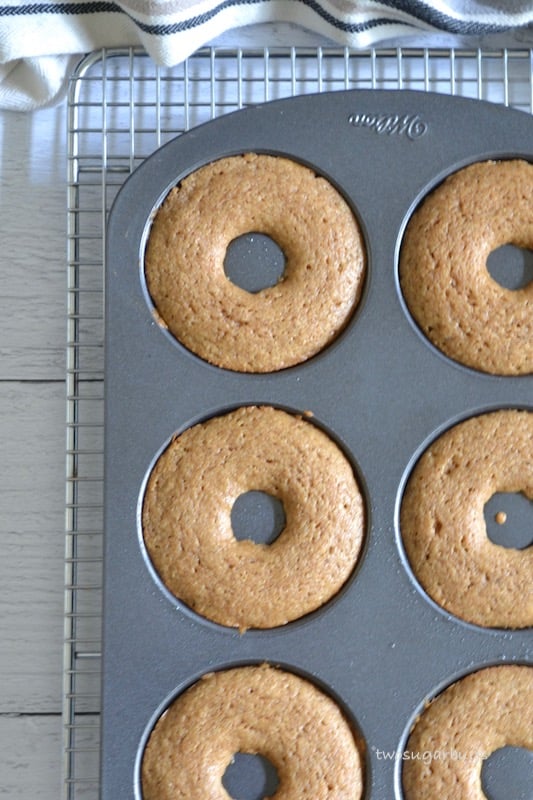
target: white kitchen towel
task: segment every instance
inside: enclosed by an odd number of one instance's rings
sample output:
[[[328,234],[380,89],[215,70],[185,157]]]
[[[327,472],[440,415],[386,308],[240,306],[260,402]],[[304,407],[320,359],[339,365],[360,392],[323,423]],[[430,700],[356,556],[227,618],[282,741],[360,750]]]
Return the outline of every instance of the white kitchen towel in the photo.
[[[356,48],[367,47],[394,38],[430,31],[479,36],[533,25],[533,1],[527,0],[126,0],[122,2],[118,0],[0,0],[0,109],[28,110],[53,103],[62,97],[73,54],[81,54],[107,46],[142,45],[158,64],[170,66],[183,60],[199,47],[225,31],[246,25],[269,22],[292,22],[319,33],[341,44]]]

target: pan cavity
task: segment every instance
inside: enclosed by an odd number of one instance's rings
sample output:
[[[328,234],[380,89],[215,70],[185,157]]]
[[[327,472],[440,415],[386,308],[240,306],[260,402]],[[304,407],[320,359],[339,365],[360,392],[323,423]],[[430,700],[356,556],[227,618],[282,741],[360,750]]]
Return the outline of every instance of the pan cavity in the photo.
[[[507,548],[522,550],[533,545],[533,501],[521,492],[496,492],[487,502],[484,507],[484,514],[488,537],[493,543]]]
[[[496,750],[484,761],[481,772],[481,781],[484,794],[488,800],[507,800],[512,797],[518,800],[529,800],[533,783],[533,752],[526,748],[520,747],[505,746]]]
[[[227,249],[224,261],[224,271],[227,278],[241,289],[253,294],[274,286],[284,278],[286,260],[283,251],[275,241],[267,235],[259,232],[251,232],[242,235],[231,241]]]
[[[533,251],[510,244],[506,244],[496,249],[489,254],[487,261],[487,269],[492,278],[502,287],[514,291],[526,288],[533,280]]]
[[[261,800],[272,797],[278,788],[279,780],[277,771],[274,766],[267,758],[260,754],[243,753],[237,752],[227,768],[222,779],[222,783],[232,800]]]
[[[268,545],[273,543],[285,528],[286,520],[283,504],[278,498],[263,491],[251,490],[239,495],[233,505],[231,512],[231,524],[234,536],[238,541],[251,540],[258,544]]]

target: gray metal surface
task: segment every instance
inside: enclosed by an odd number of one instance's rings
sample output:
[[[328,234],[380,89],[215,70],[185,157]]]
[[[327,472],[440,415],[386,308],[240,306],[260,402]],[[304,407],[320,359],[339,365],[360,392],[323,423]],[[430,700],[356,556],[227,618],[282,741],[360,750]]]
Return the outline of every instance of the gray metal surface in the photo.
[[[368,746],[367,798],[399,797],[400,757],[383,758],[383,753],[401,754],[409,726],[428,698],[459,676],[482,665],[514,661],[533,663],[532,632],[483,630],[457,620],[430,602],[412,577],[403,555],[397,521],[402,490],[410,469],[429,441],[456,421],[496,407],[530,407],[533,399],[533,377],[501,378],[475,373],[444,358],[420,335],[404,307],[398,285],[397,258],[402,232],[411,212],[425,193],[446,175],[471,161],[518,156],[533,159],[533,122],[529,115],[477,101],[421,93],[367,90],[298,97],[236,112],[204,125],[162,147],[133,173],[117,197],[108,224],[106,273],[104,650],[103,659],[102,794],[104,800],[140,797],[138,778],[143,745],[154,721],[172,697],[206,671],[243,663],[270,661],[309,676],[337,697],[356,721]],[[174,434],[203,419],[236,406],[270,403],[297,411],[312,410],[316,422],[332,434],[351,457],[367,493],[369,523],[365,553],[354,578],[333,602],[306,618],[276,630],[239,633],[201,619],[162,589],[146,561],[139,524],[143,486],[155,457]],[[283,154],[308,164],[333,182],[351,202],[365,233],[370,269],[361,305],[349,327],[331,347],[305,364],[269,375],[242,375],[209,366],[176,343],[156,323],[142,281],[143,244],[150,216],[170,187],[192,170],[217,157],[249,151]],[[381,115],[397,115],[411,123],[385,131],[371,121]]]

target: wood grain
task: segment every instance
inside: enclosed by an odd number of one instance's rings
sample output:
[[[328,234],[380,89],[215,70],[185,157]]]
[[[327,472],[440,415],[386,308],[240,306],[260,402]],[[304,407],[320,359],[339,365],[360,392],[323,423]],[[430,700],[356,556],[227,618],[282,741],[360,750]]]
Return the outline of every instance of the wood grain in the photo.
[[[0,659],[0,712],[59,712],[61,691],[64,531],[64,432],[65,400],[63,383],[0,383],[0,439],[2,446],[0,493],[0,521],[2,556],[0,561],[0,637],[2,652]]]
[[[43,800],[60,797],[61,776],[58,766],[61,756],[61,718],[57,716],[36,716],[0,715],[0,749],[1,785],[0,794],[12,800],[26,800],[30,798],[39,798]]]
[[[62,782],[60,766],[64,748],[61,717],[57,715],[32,716],[10,715],[0,715],[0,795],[11,800],[59,800]],[[98,775],[98,743],[97,718],[88,714],[79,723],[84,726],[72,744],[81,754],[76,761],[82,765],[76,776],[79,788],[76,792],[76,798],[95,797],[94,775]]]
[[[3,112],[2,118],[2,177],[0,193],[0,217],[3,232],[2,239],[0,275],[0,379],[39,379],[52,380],[64,378],[64,365],[66,318],[65,314],[66,208],[65,105],[29,114]]]

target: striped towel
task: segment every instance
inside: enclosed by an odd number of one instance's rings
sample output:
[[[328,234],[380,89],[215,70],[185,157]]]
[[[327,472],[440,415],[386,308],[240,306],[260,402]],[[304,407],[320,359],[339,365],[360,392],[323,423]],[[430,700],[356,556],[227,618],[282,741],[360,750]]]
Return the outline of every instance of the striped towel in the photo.
[[[73,56],[104,47],[141,44],[158,64],[170,66],[183,60],[199,47],[224,32],[245,25],[269,22],[290,22],[320,34],[337,43],[356,48],[366,47],[420,32],[445,32],[462,36],[480,36],[533,25],[533,2],[526,0],[126,0],[122,2],[110,0],[0,0],[0,108],[28,110],[56,103],[63,95]]]

